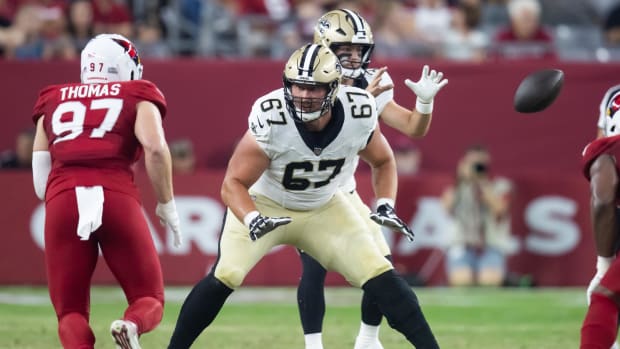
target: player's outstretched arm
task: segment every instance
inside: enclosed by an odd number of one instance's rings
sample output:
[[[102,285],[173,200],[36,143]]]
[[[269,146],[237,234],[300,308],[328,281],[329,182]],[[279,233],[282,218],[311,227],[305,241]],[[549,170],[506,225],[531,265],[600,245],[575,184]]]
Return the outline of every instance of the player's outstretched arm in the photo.
[[[40,200],[44,200],[45,198],[46,187],[49,174],[51,170],[51,158],[48,147],[48,140],[43,127],[44,116],[42,116],[38,119],[36,130],[33,147],[32,164],[33,183],[36,195]]]
[[[430,126],[435,96],[448,82],[444,77],[442,72],[438,72],[434,70],[430,70],[429,66],[425,64],[420,78],[416,83],[407,78],[404,84],[411,89],[417,96],[415,108],[411,110],[406,109],[392,100],[385,107],[381,115],[381,119],[389,126],[410,137],[422,137],[426,135]]]
[[[168,225],[171,229],[174,235],[174,245],[178,247],[181,243],[181,233],[179,219],[173,194],[171,158],[170,152],[165,138],[161,120],[161,115],[159,110],[153,103],[146,101],[142,101],[137,104],[137,114],[134,129],[135,134],[144,149],[146,170],[157,198],[158,204],[157,203],[156,213],[159,218],[162,225]]]

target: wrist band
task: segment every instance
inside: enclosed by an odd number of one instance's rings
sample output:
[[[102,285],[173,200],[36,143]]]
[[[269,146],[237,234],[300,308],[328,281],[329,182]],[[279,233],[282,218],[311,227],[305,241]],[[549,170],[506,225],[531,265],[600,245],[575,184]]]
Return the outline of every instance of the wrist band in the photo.
[[[245,215],[243,220],[246,227],[247,226],[249,229],[250,224],[254,218],[260,215],[260,213],[256,210],[250,212]]]
[[[416,104],[415,109],[422,114],[431,114],[433,110],[433,100],[432,100],[428,103],[421,102],[419,98],[416,99]]]
[[[389,204],[393,209],[395,206],[395,201],[394,199],[386,198],[378,198],[376,201],[376,206],[378,207],[384,204]]]
[[[614,257],[606,257],[598,256],[596,266],[597,272],[600,272],[604,274],[609,268],[614,259]]]

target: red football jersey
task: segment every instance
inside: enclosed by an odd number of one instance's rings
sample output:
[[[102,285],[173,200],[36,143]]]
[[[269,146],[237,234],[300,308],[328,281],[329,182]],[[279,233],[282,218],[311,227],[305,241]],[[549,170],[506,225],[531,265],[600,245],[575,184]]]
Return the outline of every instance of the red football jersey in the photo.
[[[65,84],[48,86],[41,91],[33,111],[32,117],[35,124],[41,116],[45,116],[43,123],[49,144],[49,149],[52,160],[52,169],[48,179],[46,194],[46,200],[53,198],[57,193],[79,186],[89,186],[100,185],[107,189],[127,193],[139,199],[138,191],[133,181],[133,172],[131,165],[139,159],[142,153],[142,148],[134,133],[134,126],[137,114],[136,107],[139,102],[146,101],[154,103],[158,108],[163,118],[166,113],[166,101],[160,90],[151,82],[144,80],[123,81],[100,84]]]
[[[605,137],[594,140],[585,147],[582,154],[582,170],[585,177],[590,181],[590,168],[592,164],[596,159],[596,158],[602,154],[611,154],[616,160],[620,158],[620,135],[614,135],[616,136]],[[616,161],[616,168],[618,173],[620,174],[620,164]]]

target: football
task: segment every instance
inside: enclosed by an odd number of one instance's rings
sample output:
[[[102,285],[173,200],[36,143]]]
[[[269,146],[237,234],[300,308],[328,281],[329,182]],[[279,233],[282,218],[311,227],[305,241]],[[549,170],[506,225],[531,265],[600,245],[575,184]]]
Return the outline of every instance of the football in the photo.
[[[522,80],[515,93],[514,98],[514,107],[517,112],[524,113],[532,113],[541,111],[550,106],[557,97],[562,89],[564,78],[564,72],[558,69],[542,69],[529,74]]]

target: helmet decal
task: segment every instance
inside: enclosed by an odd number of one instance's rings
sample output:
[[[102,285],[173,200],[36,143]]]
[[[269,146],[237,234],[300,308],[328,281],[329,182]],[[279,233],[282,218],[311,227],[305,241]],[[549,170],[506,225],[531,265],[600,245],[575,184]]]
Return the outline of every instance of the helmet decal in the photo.
[[[116,38],[113,38],[112,40],[122,46],[125,50],[131,59],[138,65],[141,63],[140,60],[138,53],[134,46],[129,41]]]
[[[300,79],[307,78],[309,81],[312,77],[316,59],[318,54],[318,49],[322,46],[312,45],[307,45],[298,64],[298,74]]]

